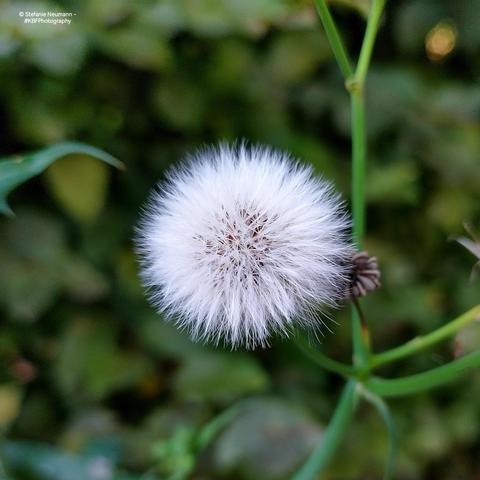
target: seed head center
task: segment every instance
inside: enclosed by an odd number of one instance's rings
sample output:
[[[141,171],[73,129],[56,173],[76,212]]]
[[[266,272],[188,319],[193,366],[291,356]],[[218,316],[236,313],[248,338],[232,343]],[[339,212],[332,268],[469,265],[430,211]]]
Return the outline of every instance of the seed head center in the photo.
[[[244,280],[249,277],[257,278],[260,270],[266,263],[272,243],[267,231],[268,218],[267,214],[246,208],[240,208],[233,214],[222,208],[221,214],[217,214],[215,223],[209,225],[209,234],[205,236],[197,236],[203,246],[203,254],[208,260],[210,264],[215,265],[218,274],[224,276],[228,273],[236,272]]]

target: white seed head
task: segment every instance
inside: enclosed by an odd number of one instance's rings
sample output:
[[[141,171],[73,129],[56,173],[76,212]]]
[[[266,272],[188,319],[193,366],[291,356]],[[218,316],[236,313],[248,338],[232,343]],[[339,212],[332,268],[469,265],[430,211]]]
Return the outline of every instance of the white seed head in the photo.
[[[268,344],[269,335],[274,332],[287,334],[293,325],[317,327],[323,322],[317,313],[325,306],[335,306],[345,292],[352,249],[347,234],[349,223],[339,196],[333,190],[331,184],[313,175],[311,168],[300,164],[287,154],[261,146],[248,147],[243,144],[233,147],[222,144],[196,152],[183,165],[170,171],[166,182],[160,183],[145,207],[137,232],[136,243],[142,266],[142,277],[152,303],[169,318],[190,332],[193,338],[216,343],[223,340],[234,347],[242,345],[250,348]]]

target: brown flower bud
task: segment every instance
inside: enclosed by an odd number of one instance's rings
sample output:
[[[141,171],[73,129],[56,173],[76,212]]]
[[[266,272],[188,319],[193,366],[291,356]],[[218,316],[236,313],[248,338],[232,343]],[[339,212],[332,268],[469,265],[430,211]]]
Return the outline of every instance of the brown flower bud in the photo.
[[[352,272],[352,278],[350,288],[347,296],[351,298],[356,298],[367,295],[367,293],[375,290],[380,287],[380,272],[377,259],[376,257],[370,257],[367,251],[361,251],[355,253],[352,258],[353,267]]]

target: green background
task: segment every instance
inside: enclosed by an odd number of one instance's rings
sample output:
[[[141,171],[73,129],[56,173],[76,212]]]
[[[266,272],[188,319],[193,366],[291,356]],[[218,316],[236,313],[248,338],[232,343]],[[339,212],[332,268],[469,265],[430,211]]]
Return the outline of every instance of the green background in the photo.
[[[122,173],[86,156],[70,156],[56,162],[45,173],[15,191],[8,199],[17,217],[0,219],[0,428],[6,436],[1,451],[12,478],[23,480],[138,480],[156,464],[161,479],[190,465],[188,452],[193,433],[217,413],[240,401],[240,411],[198,459],[193,479],[287,479],[319,441],[338,396],[341,380],[313,366],[290,342],[276,338],[269,350],[230,352],[195,344],[155,314],[146,302],[139,281],[131,241],[142,203],[166,168],[203,143],[242,138],[290,150],[336,184],[348,200],[350,177],[349,111],[348,94],[310,1],[276,0],[73,0],[60,3],[7,1],[0,4],[0,143],[4,157],[67,140],[78,140],[103,149],[125,162],[127,169]],[[452,239],[464,233],[464,222],[480,225],[480,0],[405,0],[388,2],[367,82],[368,154],[367,192],[368,196],[367,249],[380,259],[384,287],[363,302],[377,352],[441,325],[479,301],[480,280],[469,278],[476,259]],[[400,479],[473,479],[480,475],[480,372],[440,390],[391,402],[401,438],[395,476]],[[325,479],[359,480],[380,478],[387,450],[385,427],[370,406],[362,404],[342,448]],[[386,376],[404,375],[439,365],[480,345],[480,326],[474,325],[449,343],[380,372]],[[334,1],[333,9],[352,55],[357,54],[361,42],[368,0]],[[339,311],[322,341],[322,349],[334,357],[348,362],[350,354],[349,310]],[[59,11],[75,12],[71,25],[31,25],[22,23],[19,11]],[[441,31],[456,38],[452,53],[440,58],[426,52],[426,40]]]

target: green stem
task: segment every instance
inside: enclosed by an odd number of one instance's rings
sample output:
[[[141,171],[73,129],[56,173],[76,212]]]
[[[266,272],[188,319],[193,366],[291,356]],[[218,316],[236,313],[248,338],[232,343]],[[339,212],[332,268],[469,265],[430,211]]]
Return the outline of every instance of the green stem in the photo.
[[[352,135],[352,206],[353,228],[353,235],[358,248],[361,249],[365,227],[365,192],[364,188],[365,180],[366,152],[365,118],[364,101],[362,91],[356,90],[351,92],[351,113]]]
[[[365,227],[365,193],[364,189],[365,181],[366,151],[366,138],[365,119],[364,96],[363,87],[369,66],[375,38],[378,30],[380,17],[386,0],[374,0],[370,11],[365,34],[361,49],[359,60],[356,68],[353,82],[349,84],[349,88],[351,96],[352,149],[352,204],[353,228],[354,239],[360,249],[363,238]]]
[[[362,394],[366,400],[374,406],[386,424],[389,441],[387,461],[384,476],[384,480],[390,480],[393,476],[394,464],[398,446],[398,439],[395,424],[389,408],[382,398],[374,394],[370,391],[362,389]]]
[[[292,480],[312,480],[316,478],[328,464],[338,447],[353,416],[356,400],[355,389],[356,391],[356,385],[354,381],[350,380],[345,387],[330,423],[321,439],[320,443],[303,466],[292,478]]]
[[[350,378],[356,374],[355,369],[349,365],[336,361],[325,355],[319,350],[311,348],[308,341],[304,336],[299,335],[294,338],[297,345],[302,351],[306,355],[314,362],[326,370],[336,373],[346,378]]]
[[[352,149],[352,202],[353,236],[358,248],[361,248],[365,229],[365,182],[366,160],[366,138],[364,92],[363,88],[369,65],[382,11],[386,0],[374,0],[370,10],[366,30],[353,80],[349,81],[347,85],[350,92],[351,101]],[[369,332],[366,324],[362,324],[358,311],[352,310],[352,338],[354,354],[354,362],[360,369],[368,370],[368,363],[370,352]]]
[[[352,76],[353,72],[349,58],[340,36],[329,10],[325,0],[315,0],[316,9],[321,20],[328,39],[344,78],[347,79]]]
[[[363,97],[361,90],[351,91],[351,113],[352,135],[352,204],[353,230],[353,236],[358,248],[361,248],[362,239],[364,234],[365,216],[365,195],[364,191],[365,177],[366,150],[365,117]],[[354,357],[354,362],[358,367],[363,368],[368,365],[369,353],[369,347],[366,338],[368,335],[362,325],[360,316],[354,307],[352,310],[352,337]]]
[[[371,378],[364,383],[365,387],[374,393],[383,397],[395,397],[409,395],[435,388],[453,380],[459,379],[461,375],[465,373],[470,369],[480,367],[480,350],[471,353],[449,363],[431,370],[410,376],[396,379],[384,379],[376,377]]]
[[[477,305],[451,322],[426,335],[417,337],[398,347],[372,356],[369,362],[371,368],[375,368],[379,366],[411,355],[429,347],[455,334],[457,331],[473,321],[480,320],[480,305]]]
[[[375,40],[379,26],[381,16],[386,0],[374,0],[370,10],[366,30],[360,53],[359,59],[355,73],[355,78],[356,82],[361,88],[363,87],[368,70]]]

